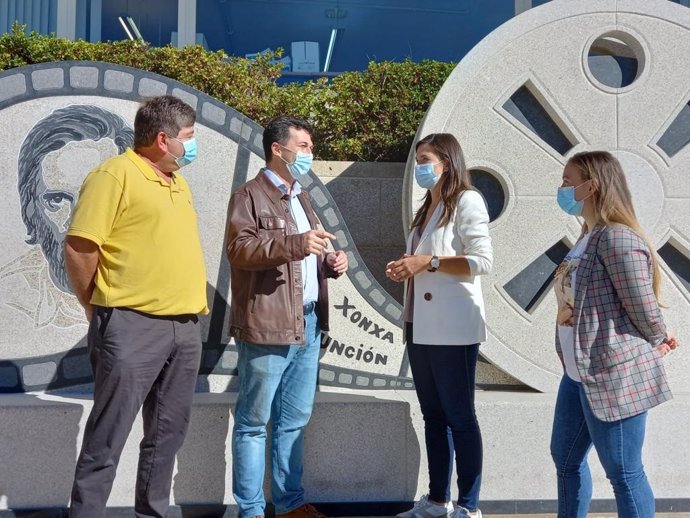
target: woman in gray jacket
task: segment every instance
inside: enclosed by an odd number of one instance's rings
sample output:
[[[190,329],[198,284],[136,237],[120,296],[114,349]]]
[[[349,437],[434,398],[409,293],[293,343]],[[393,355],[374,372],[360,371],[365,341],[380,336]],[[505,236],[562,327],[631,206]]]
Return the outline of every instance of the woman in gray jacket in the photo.
[[[597,151],[576,154],[566,164],[557,202],[566,213],[584,218],[582,235],[555,273],[555,287],[558,304],[556,348],[565,370],[558,393],[550,450],[558,471],[558,518],[586,518],[592,493],[592,483],[586,456],[593,444],[614,491],[619,516],[627,518],[653,518],[655,510],[654,496],[644,471],[641,458],[646,422],[647,410],[671,398],[661,357],[678,345],[667,332],[659,306],[660,271],[653,249],[644,237],[636,217],[630,194],[620,162],[609,153]]]

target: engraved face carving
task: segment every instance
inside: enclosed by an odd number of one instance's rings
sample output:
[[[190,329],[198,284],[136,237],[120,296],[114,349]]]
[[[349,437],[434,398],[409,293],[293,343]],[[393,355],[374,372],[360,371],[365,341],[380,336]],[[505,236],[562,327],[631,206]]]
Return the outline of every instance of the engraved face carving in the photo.
[[[70,292],[64,267],[62,245],[81,183],[88,172],[105,159],[122,152],[132,142],[133,134],[119,115],[95,106],[75,105],[57,110],[37,123],[27,135],[22,145],[18,161],[18,188],[21,201],[22,219],[26,226],[28,244],[39,244],[49,266],[50,277],[57,288],[66,293]]]

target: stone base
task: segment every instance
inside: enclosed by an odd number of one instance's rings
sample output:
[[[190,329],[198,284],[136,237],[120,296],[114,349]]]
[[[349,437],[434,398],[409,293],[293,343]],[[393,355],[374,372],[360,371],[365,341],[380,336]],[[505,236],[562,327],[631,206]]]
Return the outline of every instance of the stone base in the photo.
[[[306,439],[304,484],[308,501],[356,506],[369,502],[367,514],[375,514],[378,506],[382,511],[408,503],[426,491],[428,484],[421,415],[413,390],[350,394],[320,391]],[[0,509],[64,509],[68,503],[75,461],[91,399],[85,395],[16,394],[0,396]],[[550,512],[556,499],[554,473],[549,452],[549,439],[555,394],[477,392],[478,413],[483,432],[485,457],[482,496],[484,510],[504,513]],[[196,394],[191,426],[174,477],[172,502],[179,506],[232,504],[230,467],[232,461],[229,443],[235,394]],[[690,449],[686,446],[690,423],[690,394],[676,394],[676,399],[651,411],[644,455],[647,472],[664,511],[690,510]],[[108,506],[131,508],[141,424],[138,420],[124,450]],[[611,502],[613,495],[595,456],[591,456],[595,498]]]

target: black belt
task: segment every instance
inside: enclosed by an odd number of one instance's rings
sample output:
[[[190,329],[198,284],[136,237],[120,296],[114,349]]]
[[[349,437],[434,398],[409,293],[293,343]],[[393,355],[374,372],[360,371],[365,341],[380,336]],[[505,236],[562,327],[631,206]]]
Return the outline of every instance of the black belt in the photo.
[[[317,302],[313,301],[303,305],[303,314],[307,315],[313,312],[315,308],[316,303]]]

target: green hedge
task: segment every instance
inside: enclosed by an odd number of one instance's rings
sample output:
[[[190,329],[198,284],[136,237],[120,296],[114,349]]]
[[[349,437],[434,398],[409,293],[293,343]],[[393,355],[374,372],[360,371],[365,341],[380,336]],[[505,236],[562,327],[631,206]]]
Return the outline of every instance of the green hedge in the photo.
[[[371,62],[364,72],[348,72],[333,78],[279,86],[276,81],[281,75],[281,64],[271,63],[281,52],[263,55],[254,60],[228,56],[221,51],[209,52],[197,45],[179,49],[171,46],[155,47],[127,40],[123,41],[96,43],[69,40],[26,32],[25,27],[15,24],[12,31],[0,36],[0,70],[44,62],[68,60],[94,60],[129,66],[156,73],[182,82],[224,102],[261,124],[280,114],[291,114],[304,118],[314,125],[316,153],[321,160],[387,161],[405,161],[417,128],[426,110],[455,64],[430,61],[415,62]]]

